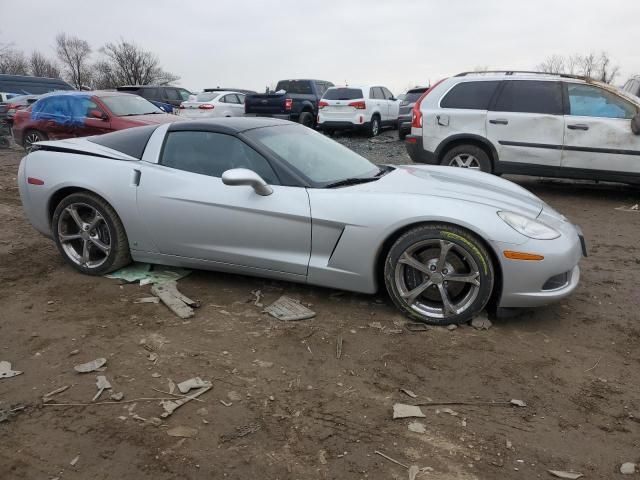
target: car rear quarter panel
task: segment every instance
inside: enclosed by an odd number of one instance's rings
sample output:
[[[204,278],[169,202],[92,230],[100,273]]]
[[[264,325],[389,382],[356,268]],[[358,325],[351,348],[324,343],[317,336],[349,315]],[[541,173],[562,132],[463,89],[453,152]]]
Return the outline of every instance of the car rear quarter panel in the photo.
[[[74,153],[38,150],[25,157],[21,163],[19,174],[20,192],[28,219],[36,229],[48,236],[52,236],[51,225],[51,213],[56,207],[54,199],[62,189],[80,189],[90,191],[105,199],[116,211],[125,227],[130,245],[138,249],[155,250],[138,218],[136,203],[136,186],[134,182],[134,172],[137,167],[137,161],[119,160]],[[27,177],[34,177],[44,181],[44,185],[33,185],[26,182]]]

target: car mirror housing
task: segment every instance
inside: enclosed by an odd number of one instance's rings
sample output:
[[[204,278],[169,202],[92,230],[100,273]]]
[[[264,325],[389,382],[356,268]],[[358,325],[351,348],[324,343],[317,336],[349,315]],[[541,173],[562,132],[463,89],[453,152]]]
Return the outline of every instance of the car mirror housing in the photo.
[[[97,109],[94,109],[90,111],[90,117],[92,118],[96,118],[102,120],[106,120],[108,119],[107,115],[103,112]]]
[[[631,128],[632,132],[636,135],[640,135],[640,113],[637,113],[631,120]]]
[[[238,168],[225,171],[222,175],[222,181],[225,185],[234,186],[241,186],[239,185],[251,186],[258,195],[265,196],[271,195],[273,193],[273,189],[255,172],[251,170],[243,168]]]

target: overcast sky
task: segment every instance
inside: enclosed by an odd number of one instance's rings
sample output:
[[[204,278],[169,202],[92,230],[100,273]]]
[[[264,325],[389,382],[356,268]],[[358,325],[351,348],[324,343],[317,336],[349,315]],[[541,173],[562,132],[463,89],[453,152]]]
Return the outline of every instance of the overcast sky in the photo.
[[[3,13],[25,12],[11,17],[21,21],[4,21],[0,27],[0,42],[9,42],[26,51],[36,49],[53,56],[54,35],[62,31],[86,39],[96,51],[105,43],[123,38],[156,53],[165,69],[181,77],[180,85],[195,90],[217,85],[260,90],[282,78],[314,78],[328,80],[338,84],[381,83],[397,93],[411,85],[421,84],[476,67],[530,69],[552,54],[567,54],[607,51],[622,70],[615,83],[623,83],[629,75],[640,72],[639,34],[640,0],[385,0],[272,0],[268,2],[240,0],[197,1],[193,0],[109,0],[100,2],[83,0],[1,0]]]

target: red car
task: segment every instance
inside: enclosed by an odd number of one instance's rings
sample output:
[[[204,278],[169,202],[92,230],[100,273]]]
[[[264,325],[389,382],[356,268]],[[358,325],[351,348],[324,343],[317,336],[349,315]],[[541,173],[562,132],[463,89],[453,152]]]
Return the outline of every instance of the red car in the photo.
[[[96,91],[91,92],[81,91],[61,92],[44,95],[28,109],[16,111],[12,129],[14,141],[29,151],[33,143],[45,140],[56,140],[74,137],[89,136],[140,126],[172,122],[177,120],[176,116],[165,113],[154,105],[140,96],[118,92]]]

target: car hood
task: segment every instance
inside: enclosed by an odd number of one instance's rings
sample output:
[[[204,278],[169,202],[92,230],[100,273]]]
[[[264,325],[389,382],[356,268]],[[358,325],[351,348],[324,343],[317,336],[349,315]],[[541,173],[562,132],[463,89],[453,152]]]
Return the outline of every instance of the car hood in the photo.
[[[511,182],[496,176],[472,170],[445,166],[398,166],[392,171],[376,181],[350,187],[364,191],[374,191],[378,193],[388,193],[393,194],[404,193],[455,199],[473,203],[489,205],[499,210],[508,210],[535,218],[539,215],[545,205],[543,201],[525,189]]]
[[[139,115],[123,117],[118,117],[121,123],[125,123],[130,124],[133,126],[142,126],[147,125],[162,124],[176,121],[181,120],[176,115],[166,114],[148,114],[146,115]]]

